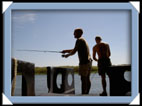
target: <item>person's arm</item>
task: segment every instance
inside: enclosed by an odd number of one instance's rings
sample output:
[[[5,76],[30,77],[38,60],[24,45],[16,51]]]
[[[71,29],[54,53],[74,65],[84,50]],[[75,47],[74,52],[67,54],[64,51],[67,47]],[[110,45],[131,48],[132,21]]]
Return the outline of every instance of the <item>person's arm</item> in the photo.
[[[73,51],[73,49],[68,49],[70,50],[64,50],[60,53],[69,53]]]
[[[70,56],[75,54],[77,50],[77,48],[74,48],[68,55]]]
[[[75,54],[77,50],[77,48],[74,48],[71,52],[65,55],[61,55],[66,58]]]
[[[94,45],[93,50],[93,59],[96,61],[98,61],[98,58],[97,60],[96,55],[97,51],[96,53],[96,47]]]
[[[109,58],[111,55],[110,48],[108,44],[108,54]]]
[[[79,45],[79,41],[77,41],[73,50],[72,48],[72,52],[71,50],[68,54],[65,55],[61,55],[66,58],[73,55],[77,52]]]

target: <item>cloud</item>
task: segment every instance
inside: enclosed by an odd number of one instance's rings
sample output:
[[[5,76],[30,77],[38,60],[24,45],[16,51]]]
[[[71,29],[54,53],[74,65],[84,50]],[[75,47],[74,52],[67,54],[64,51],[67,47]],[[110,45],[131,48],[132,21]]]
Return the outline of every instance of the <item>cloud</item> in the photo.
[[[16,22],[23,24],[24,23],[30,23],[28,22],[33,23],[34,23],[36,19],[36,14],[32,13],[25,13],[21,14],[17,14],[12,17],[13,21]]]

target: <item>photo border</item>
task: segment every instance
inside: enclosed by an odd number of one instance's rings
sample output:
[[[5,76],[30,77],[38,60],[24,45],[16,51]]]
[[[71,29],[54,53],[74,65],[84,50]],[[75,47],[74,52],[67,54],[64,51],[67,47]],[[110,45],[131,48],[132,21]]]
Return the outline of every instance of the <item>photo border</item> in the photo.
[[[139,90],[138,83],[139,78],[138,74],[139,68],[139,63],[138,65],[139,60],[138,56],[139,50],[139,35],[139,27],[138,29],[139,23],[138,25],[139,19],[139,14],[137,10],[135,9],[131,3],[12,3],[3,14],[4,24],[4,70],[3,75],[4,73],[3,84],[3,88],[4,94],[12,103],[17,104],[22,104],[26,103],[31,104],[60,104],[58,103],[65,104],[69,103],[74,104],[101,104],[117,104],[115,103],[124,104],[128,104],[132,102],[134,98],[138,95]],[[11,11],[13,10],[130,10],[131,12],[131,34],[132,34],[131,38],[132,40],[131,45],[132,49],[131,50],[132,55],[131,62],[132,60],[131,67],[131,88],[132,86],[131,92],[131,96],[109,96],[105,97],[95,96],[49,96],[11,96]]]

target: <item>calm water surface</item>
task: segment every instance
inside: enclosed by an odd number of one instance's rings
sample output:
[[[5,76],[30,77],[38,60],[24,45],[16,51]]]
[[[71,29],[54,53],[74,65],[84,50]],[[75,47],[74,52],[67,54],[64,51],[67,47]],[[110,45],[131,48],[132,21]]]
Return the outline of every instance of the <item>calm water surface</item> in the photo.
[[[35,75],[35,94],[37,95],[41,95],[46,93],[46,94],[48,93],[47,82],[47,75]],[[96,73],[97,74],[91,74],[90,78],[91,80],[91,88],[89,94],[95,94],[96,96],[98,95],[99,97],[99,95],[102,91],[101,80],[100,76]],[[81,94],[81,83],[80,76],[78,74],[74,74],[74,82],[75,90],[75,94]],[[17,75],[16,80],[15,96],[21,96],[21,86],[22,82],[21,84],[22,77],[21,75]],[[108,76],[106,76],[107,86],[107,91],[109,95],[109,80]],[[130,81],[130,73],[128,73],[124,74],[124,75],[126,79],[126,80]],[[61,82],[60,79],[62,78],[58,77],[59,78],[59,82],[57,79],[57,84],[58,86]]]

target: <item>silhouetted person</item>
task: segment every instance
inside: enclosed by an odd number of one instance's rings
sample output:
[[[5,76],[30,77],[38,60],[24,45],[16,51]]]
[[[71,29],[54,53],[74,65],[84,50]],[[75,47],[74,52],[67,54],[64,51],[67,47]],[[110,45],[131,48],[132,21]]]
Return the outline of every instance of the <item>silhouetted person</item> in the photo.
[[[101,37],[97,36],[95,39],[96,43],[97,43],[93,48],[93,59],[98,62],[98,72],[102,79],[102,83],[103,91],[100,95],[101,96],[107,96],[106,87],[106,81],[105,76],[107,69],[108,66],[111,66],[111,62],[109,57],[110,57],[111,54],[109,46],[107,43],[101,42],[102,41]],[[96,58],[96,52],[98,56],[98,58]]]
[[[73,55],[77,52],[78,52],[79,62],[79,75],[81,76],[82,86],[82,94],[88,94],[91,86],[90,77],[90,73],[92,66],[92,60],[90,54],[88,45],[84,38],[82,37],[83,31],[82,29],[75,29],[74,33],[74,37],[77,39],[76,42],[74,49],[68,50],[63,50],[62,53],[69,53],[63,56],[66,58]]]

